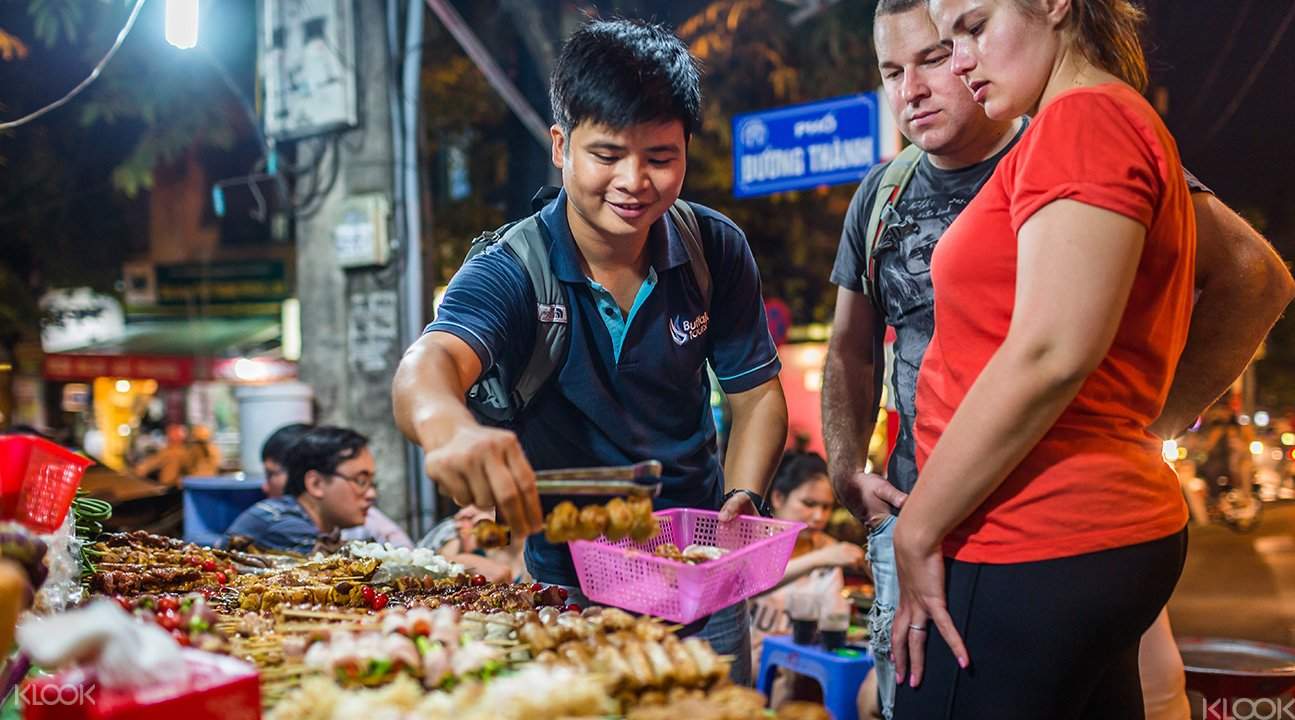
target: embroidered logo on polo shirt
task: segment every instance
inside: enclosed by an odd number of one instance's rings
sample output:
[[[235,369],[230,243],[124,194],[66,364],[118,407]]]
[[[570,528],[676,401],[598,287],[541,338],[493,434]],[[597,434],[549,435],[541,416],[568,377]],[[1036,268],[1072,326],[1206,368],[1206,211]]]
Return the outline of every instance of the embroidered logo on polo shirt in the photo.
[[[709,320],[708,312],[703,312],[694,319],[690,321],[676,317],[670,321],[670,331],[672,339],[676,345],[682,346],[691,340],[701,337],[707,332]]]
[[[550,305],[546,304],[537,304],[538,316],[538,321],[543,323],[562,324],[568,324],[567,308],[563,305],[559,304]]]

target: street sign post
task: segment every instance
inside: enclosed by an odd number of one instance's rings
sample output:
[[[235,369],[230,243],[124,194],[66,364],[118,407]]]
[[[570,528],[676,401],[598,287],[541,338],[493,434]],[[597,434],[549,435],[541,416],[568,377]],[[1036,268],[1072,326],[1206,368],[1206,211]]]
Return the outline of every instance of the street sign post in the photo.
[[[840,183],[857,182],[881,157],[879,103],[876,94],[872,92],[737,115],[732,120],[734,182],[733,191],[735,197],[741,198]]]

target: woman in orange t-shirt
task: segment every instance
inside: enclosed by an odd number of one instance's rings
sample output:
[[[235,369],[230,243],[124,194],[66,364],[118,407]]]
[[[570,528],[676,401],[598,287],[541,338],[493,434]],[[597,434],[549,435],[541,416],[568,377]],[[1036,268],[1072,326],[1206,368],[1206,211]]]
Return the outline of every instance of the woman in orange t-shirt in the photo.
[[[1128,0],[930,0],[929,8],[943,41],[953,47],[951,66],[992,119],[1032,115],[1031,127],[944,236],[932,260],[936,327],[919,377],[915,428],[920,477],[896,524],[895,543],[902,595],[891,638],[900,682],[896,717],[1141,717],[1138,641],[1165,605],[1180,574],[1185,552],[1186,511],[1174,474],[1160,457],[1160,441],[1147,430],[1161,412],[1188,333],[1193,292],[1196,225],[1174,138],[1140,94],[1147,77],[1137,32],[1141,14]]]

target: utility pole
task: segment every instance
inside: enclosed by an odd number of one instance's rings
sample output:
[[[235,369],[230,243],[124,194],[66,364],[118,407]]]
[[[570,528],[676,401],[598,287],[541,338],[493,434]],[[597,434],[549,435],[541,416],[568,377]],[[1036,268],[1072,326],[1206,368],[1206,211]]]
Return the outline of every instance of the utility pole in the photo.
[[[402,307],[402,238],[395,216],[395,176],[391,84],[400,80],[392,77],[385,3],[367,0],[353,4],[355,46],[352,67],[356,74],[359,126],[330,144],[321,163],[337,163],[337,180],[310,214],[296,217],[297,285],[301,308],[302,346],[299,377],[315,389],[318,423],[348,426],[368,436],[377,464],[378,506],[397,522],[410,527],[412,486],[406,455],[406,442],[394,425],[390,391],[394,372],[402,353],[402,327],[409,324]],[[369,228],[393,240],[390,256],[384,263],[344,269],[337,247],[338,226],[365,227],[366,218],[377,218]]]

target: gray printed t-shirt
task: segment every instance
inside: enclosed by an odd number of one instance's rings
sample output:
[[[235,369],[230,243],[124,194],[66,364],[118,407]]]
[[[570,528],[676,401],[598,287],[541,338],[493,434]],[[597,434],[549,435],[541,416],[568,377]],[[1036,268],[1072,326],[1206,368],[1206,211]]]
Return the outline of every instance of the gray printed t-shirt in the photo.
[[[929,262],[938,240],[991,176],[999,161],[1021,137],[1019,132],[1009,145],[987,160],[958,170],[940,170],[923,155],[907,187],[889,216],[883,217],[886,228],[876,246],[877,285],[884,322],[895,330],[892,394],[901,422],[899,434],[888,464],[887,477],[891,484],[907,494],[918,480],[913,429],[916,383],[921,363],[934,331],[934,304]],[[868,220],[886,165],[875,166],[863,179],[850,204],[831,277],[833,284],[857,292],[865,292],[865,240]]]

